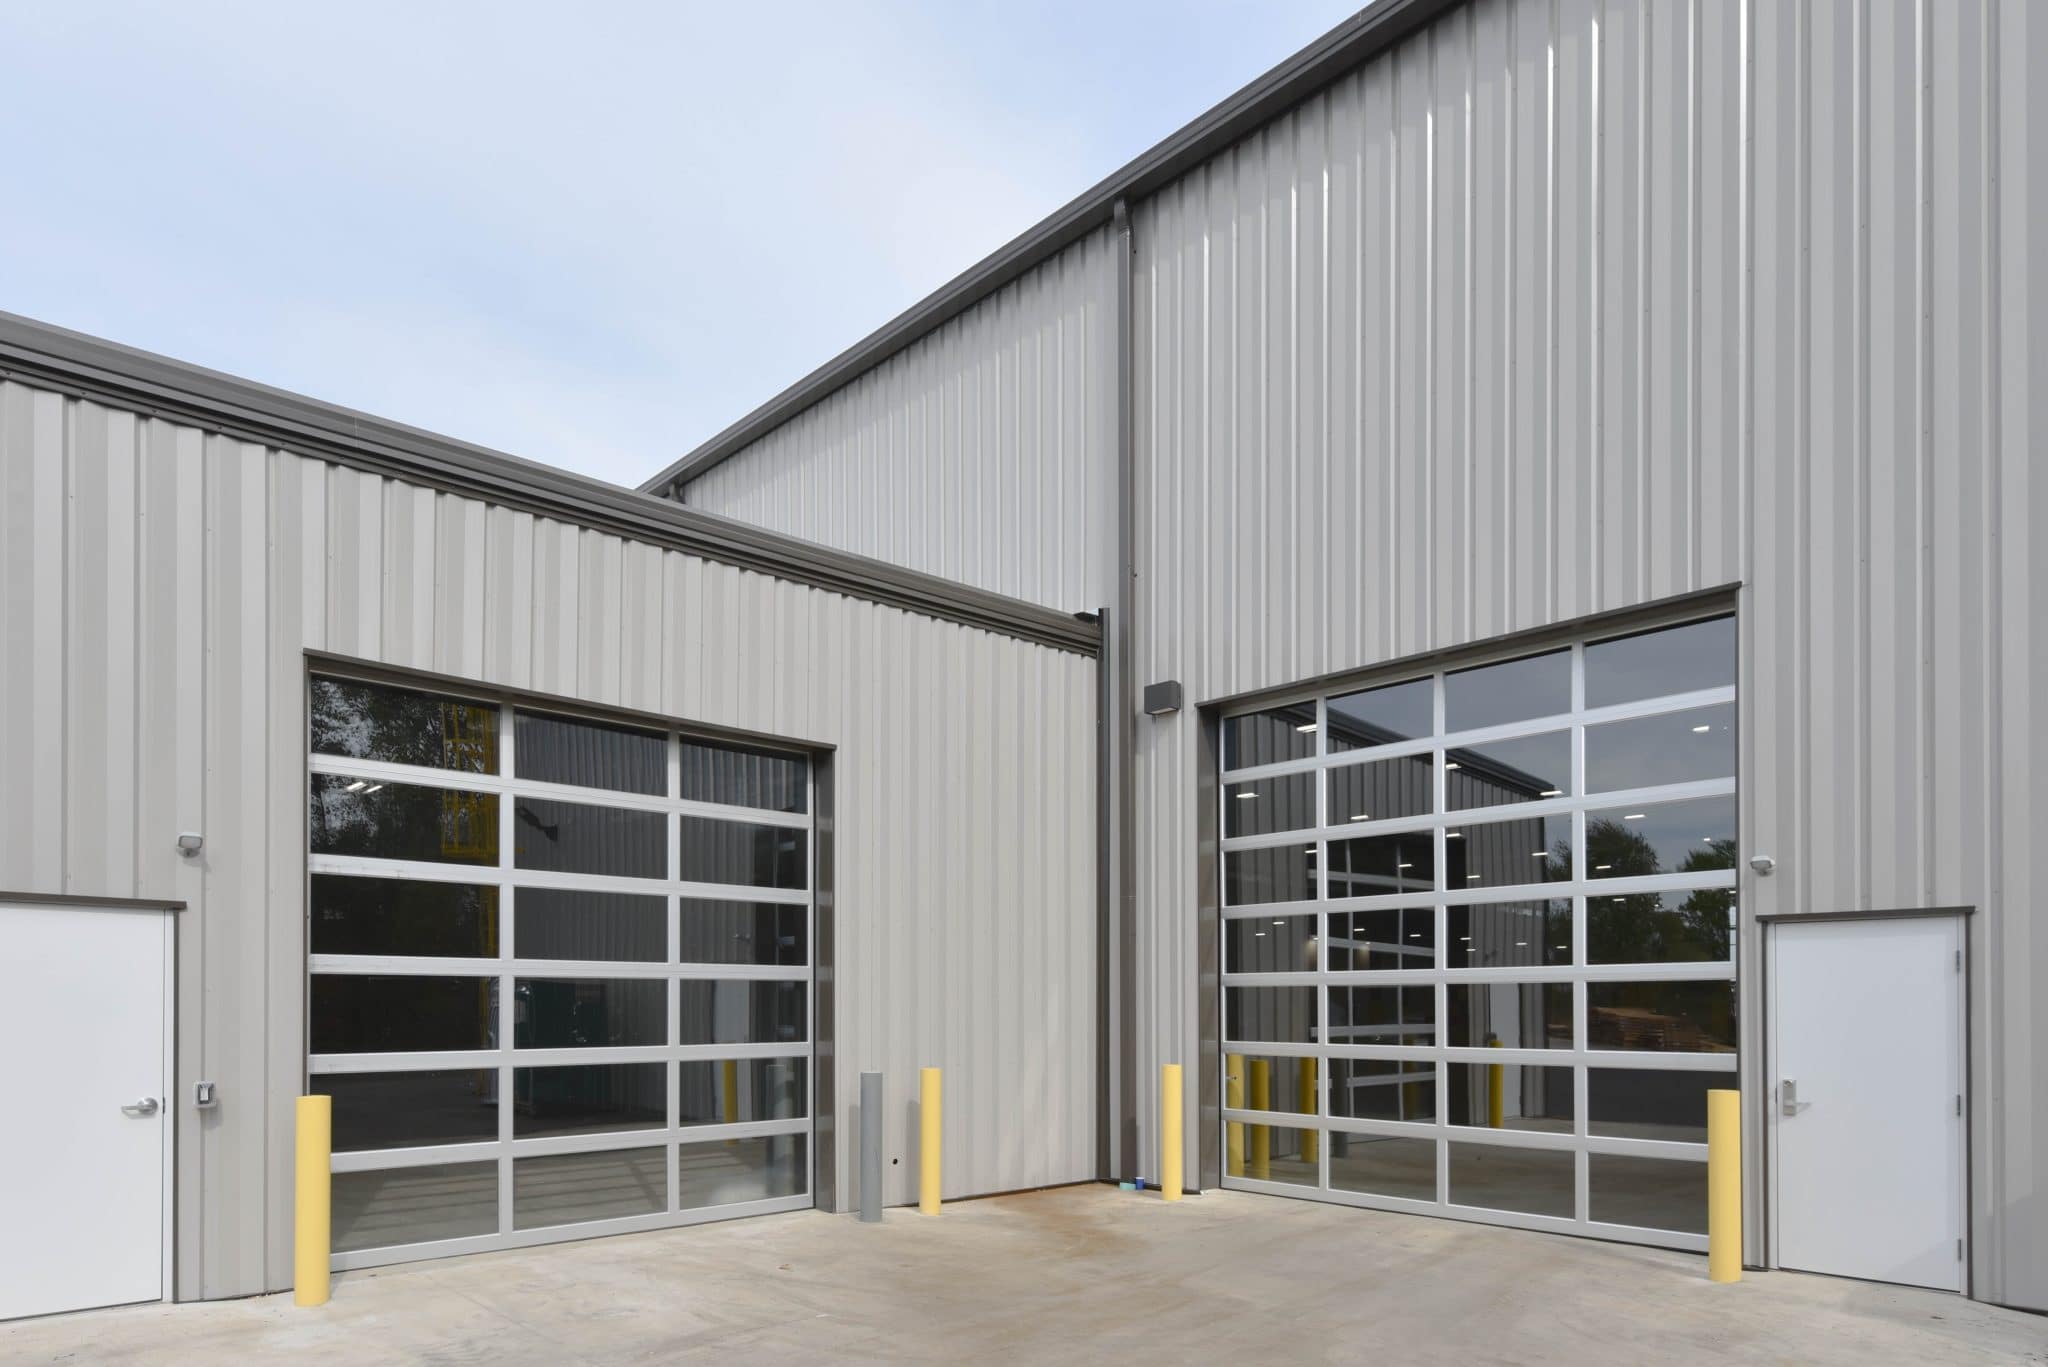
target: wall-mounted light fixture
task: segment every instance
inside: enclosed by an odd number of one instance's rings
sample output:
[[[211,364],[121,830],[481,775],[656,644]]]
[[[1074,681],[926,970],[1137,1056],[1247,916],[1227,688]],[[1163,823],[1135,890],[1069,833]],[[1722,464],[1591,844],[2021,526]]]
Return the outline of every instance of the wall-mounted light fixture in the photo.
[[[1144,686],[1143,695],[1143,709],[1146,714],[1155,717],[1173,714],[1181,709],[1183,697],[1181,682],[1176,681],[1163,681]]]
[[[196,832],[183,832],[178,835],[176,843],[180,855],[188,859],[196,857],[204,846],[204,836]]]

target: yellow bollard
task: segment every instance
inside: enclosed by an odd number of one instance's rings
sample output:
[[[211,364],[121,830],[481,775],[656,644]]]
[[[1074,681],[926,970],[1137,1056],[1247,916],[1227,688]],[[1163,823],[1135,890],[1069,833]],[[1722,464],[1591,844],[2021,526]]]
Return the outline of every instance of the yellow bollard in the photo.
[[[722,1073],[722,1092],[723,1108],[722,1119],[729,1124],[738,1120],[738,1073],[736,1060],[724,1060],[721,1065]],[[738,1141],[728,1140],[728,1146]]]
[[[1263,1123],[1250,1126],[1250,1176],[1265,1181],[1270,1178],[1271,1128]],[[1253,1058],[1250,1063],[1251,1110],[1262,1111],[1270,1110],[1270,1061],[1262,1058]]]
[[[1299,1060],[1298,1095],[1298,1109],[1306,1115],[1318,1115],[1317,1077],[1318,1061],[1311,1057]],[[1318,1131],[1306,1128],[1302,1133],[1302,1157],[1305,1162],[1314,1163],[1319,1162]]]
[[[1226,1057],[1226,1095],[1225,1104],[1227,1108],[1240,1110],[1244,1107],[1245,1083],[1242,1055]],[[1245,1169],[1245,1150],[1244,1123],[1231,1120],[1227,1125],[1227,1173],[1233,1176],[1243,1176]]]
[[[1182,1067],[1177,1064],[1164,1064],[1161,1073],[1161,1143],[1160,1184],[1163,1200],[1179,1201],[1183,1194],[1183,1118]]]
[[[1731,1283],[1741,1280],[1742,1264],[1740,1125],[1740,1096],[1736,1090],[1718,1089],[1708,1091],[1708,1203],[1709,1277],[1712,1282]]]
[[[920,1209],[922,1214],[935,1215],[939,1213],[941,1202],[941,1160],[942,1138],[941,1111],[941,1070],[932,1066],[921,1069],[921,1102]]]
[[[1488,1067],[1488,1123],[1490,1127],[1498,1129],[1503,1127],[1504,1115],[1504,1065],[1491,1063]],[[1496,1035],[1489,1039],[1490,1046],[1497,1048],[1502,1047],[1501,1042]]]
[[[299,1096],[296,1105],[296,1181],[294,1302],[301,1307],[327,1304],[330,1293],[331,1231],[331,1165],[332,1097],[321,1095]]]

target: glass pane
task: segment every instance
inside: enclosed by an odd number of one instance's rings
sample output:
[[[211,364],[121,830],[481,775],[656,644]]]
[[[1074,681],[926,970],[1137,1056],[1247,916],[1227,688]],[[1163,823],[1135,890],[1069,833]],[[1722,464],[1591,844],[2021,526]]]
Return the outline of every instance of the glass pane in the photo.
[[[373,781],[316,773],[311,778],[308,826],[309,848],[314,853],[473,865],[496,865],[499,861],[499,814],[496,794]]]
[[[1587,812],[1586,819],[1587,854],[1592,878],[1614,878],[1735,868],[1735,798],[1728,796]]]
[[[660,979],[568,979],[520,978],[516,984],[515,1049],[646,1046],[665,1044],[667,1033],[666,985]]]
[[[699,1209],[802,1194],[808,1190],[807,1136],[795,1134],[680,1145],[679,1152],[679,1210]]]
[[[1428,969],[1435,967],[1435,907],[1408,907],[1376,910],[1330,913],[1329,969],[1333,971]]]
[[[800,982],[709,980],[682,980],[681,984],[681,1045],[797,1042],[807,1038],[807,984]]]
[[[1303,986],[1278,986],[1274,987],[1225,986],[1225,1039],[1305,1044],[1318,1042],[1318,988]]]
[[[514,894],[516,922],[515,954],[519,959],[592,960],[660,963],[667,958],[666,901],[665,897],[550,888],[518,888]]]
[[[1571,731],[1564,730],[1458,748],[1446,752],[1446,804],[1453,811],[1538,801],[1564,796],[1571,791]]]
[[[1574,1215],[1575,1181],[1575,1157],[1571,1152],[1525,1149],[1451,1142],[1448,1148],[1449,1198],[1452,1204],[1566,1218]]]
[[[1595,1068],[1588,1069],[1589,1133],[1596,1135],[1700,1143],[1707,1141],[1707,1093],[1715,1088],[1735,1088],[1736,1076],[1733,1072]]]
[[[316,874],[309,879],[309,936],[311,953],[320,954],[360,954],[445,957],[496,957],[499,952],[498,888],[489,886]]]
[[[681,742],[680,773],[683,799],[793,813],[807,810],[807,761],[786,753],[714,742],[686,739]]]
[[[1589,962],[1599,964],[1622,963],[1727,962],[1733,958],[1737,919],[1736,892],[1730,888],[1609,896],[1597,895],[1587,898],[1587,927]]]
[[[336,1153],[496,1140],[498,1136],[497,1069],[496,1068],[352,1074],[311,1074],[308,1090],[332,1097],[332,1147]]]
[[[1226,920],[1223,927],[1226,972],[1306,972],[1316,970],[1316,916],[1234,918]]]
[[[516,1158],[513,1167],[514,1228],[523,1229],[658,1213],[667,1209],[666,1152],[662,1147]]]
[[[1487,1047],[1498,1043],[1501,1047],[1527,1049],[1572,1048],[1572,986],[1568,983],[1459,983],[1448,986],[1447,1007],[1450,1029],[1448,1044],[1459,1047]]]
[[[797,1118],[808,1114],[805,1063],[801,1058],[684,1061],[679,1066],[679,1123],[684,1126]]]
[[[1329,1037],[1332,1043],[1363,1045],[1427,1045],[1435,1042],[1435,991],[1430,985],[1409,986],[1332,986],[1329,990]]]
[[[380,684],[316,677],[309,681],[309,745],[313,753],[478,773],[497,773],[498,707]]]
[[[1330,1097],[1331,1115],[1353,1118],[1430,1123],[1436,1119],[1438,1064],[1428,1060],[1332,1059],[1328,1065],[1331,1071]]]
[[[797,889],[807,887],[807,832],[800,828],[747,824],[686,815],[681,817],[681,877],[683,881]]]
[[[541,713],[515,712],[515,766],[518,777],[539,781],[660,796],[667,793],[667,740],[665,734]]]
[[[1571,708],[1571,667],[1569,650],[1560,651],[1451,673],[1445,677],[1446,732],[1456,732],[1569,712]]]
[[[1736,771],[1735,708],[1731,703],[1591,726],[1585,730],[1587,791],[1592,792],[1615,791],[1733,777]]]
[[[1230,1109],[1290,1112],[1313,1116],[1317,1110],[1317,1060],[1280,1056],[1257,1056],[1233,1053],[1225,1056],[1225,1106]]]
[[[1329,1170],[1332,1189],[1428,1202],[1437,1200],[1435,1141],[1333,1131],[1329,1136],[1330,1149]]]
[[[1591,708],[1735,684],[1736,650],[1735,619],[1731,616],[1589,644],[1585,651],[1585,705]]]
[[[717,900],[681,899],[680,958],[683,963],[703,963],[801,966],[808,963],[807,938],[808,907],[796,905]]]
[[[1736,1047],[1736,999],[1733,981],[1679,982],[1588,983],[1588,1042],[1590,1048],[1639,1051],[1732,1053]]]
[[[659,812],[586,805],[518,795],[515,800],[515,866],[520,869],[661,879],[667,876],[667,818]]]
[[[1644,1228],[1706,1234],[1707,1194],[1707,1163],[1598,1153],[1589,1154],[1589,1218],[1594,1221]]]
[[[1429,891],[1435,888],[1434,833],[1424,830],[1331,841],[1327,896],[1332,899]]]
[[[1455,1125],[1572,1134],[1574,1126],[1573,1068],[1563,1067],[1450,1063],[1447,1093],[1448,1123]],[[1492,1093],[1497,1084],[1500,1094],[1499,1116],[1495,1118]]]
[[[531,1138],[587,1133],[665,1128],[667,1121],[665,1063],[629,1063],[518,1068],[514,1070],[514,1137]]]
[[[1314,1187],[1318,1184],[1319,1159],[1317,1151],[1322,1132],[1290,1126],[1247,1122],[1226,1124],[1226,1169],[1233,1175],[1255,1180]],[[1233,1138],[1241,1138],[1241,1149],[1232,1145]],[[1231,1171],[1241,1164],[1241,1171]]]
[[[1226,836],[1254,835],[1313,828],[1317,824],[1313,773],[1300,773],[1280,777],[1225,785],[1224,822]]]
[[[1329,820],[1331,824],[1394,819],[1427,814],[1434,810],[1433,755],[1425,753],[1405,757],[1340,766],[1329,771]]]
[[[1291,845],[1227,852],[1223,855],[1224,877],[1224,905],[1240,906],[1278,902],[1314,900],[1316,893],[1314,865],[1315,845]]]
[[[1316,753],[1316,708],[1313,702],[1296,704],[1251,715],[1227,718],[1222,723],[1223,765],[1226,771],[1310,757]]]
[[[1328,702],[1330,725],[1329,749],[1332,753],[1427,737],[1434,733],[1434,679],[1424,678],[1332,698]]]
[[[1476,968],[1565,965],[1572,963],[1571,937],[1572,929],[1571,902],[1562,899],[1474,904],[1447,908],[1447,967]]]
[[[497,1048],[498,995],[496,978],[393,975],[321,974],[312,975],[309,994],[309,1032],[311,1052],[318,1054],[476,1050]]]
[[[1455,890],[1569,881],[1572,876],[1572,818],[1560,814],[1481,823],[1464,823],[1446,831],[1446,887]]]
[[[332,1250],[342,1252],[494,1234],[498,1232],[498,1164],[494,1161],[440,1164],[376,1171],[333,1173],[330,1188]]]

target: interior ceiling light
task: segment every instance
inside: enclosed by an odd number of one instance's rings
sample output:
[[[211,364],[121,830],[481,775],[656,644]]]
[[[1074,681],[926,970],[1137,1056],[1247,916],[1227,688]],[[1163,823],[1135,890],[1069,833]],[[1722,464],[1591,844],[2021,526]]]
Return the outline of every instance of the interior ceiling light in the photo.
[[[351,792],[357,792],[362,790],[367,786],[367,782],[363,780],[358,780],[347,784],[344,791]]]
[[[1624,815],[1624,820],[1640,820],[1645,818],[1645,813],[1638,812]]]
[[[1599,864],[1595,866],[1595,871],[1607,871],[1612,869],[1612,864]],[[1619,901],[1623,899],[1618,898],[1614,900]]]
[[[1252,791],[1240,791],[1233,795],[1238,800],[1250,800],[1254,799],[1258,796],[1256,792]]]
[[[1709,732],[1711,729],[1710,725],[1703,724],[1691,728],[1695,734],[1703,734]]]
[[[1452,770],[1457,770],[1461,768],[1460,764],[1456,762],[1447,762],[1444,767],[1447,771]]]
[[[1463,831],[1448,831],[1445,837],[1447,839],[1454,839],[1463,838]]]
[[[1563,790],[1552,788],[1543,791],[1539,796],[1547,798],[1554,797],[1563,795]]]
[[[1317,728],[1317,723],[1312,721],[1297,726],[1295,729],[1301,733],[1313,733]]]
[[[1364,821],[1370,819],[1370,813],[1359,813],[1348,818],[1352,821]]]

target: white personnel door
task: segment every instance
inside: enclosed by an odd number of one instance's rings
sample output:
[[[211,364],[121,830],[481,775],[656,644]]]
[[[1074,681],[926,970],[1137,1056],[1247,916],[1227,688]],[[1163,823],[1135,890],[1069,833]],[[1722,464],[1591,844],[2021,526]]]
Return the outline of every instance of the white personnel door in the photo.
[[[1778,1267],[1962,1291],[1965,1181],[1963,930],[1960,916],[1774,922],[1769,950],[1773,1072],[1768,1119],[1772,1141]]]
[[[164,1293],[165,1203],[168,1144],[166,978],[172,929],[168,912],[59,905],[0,904],[0,1114],[0,1291],[0,1320],[161,1298]]]

